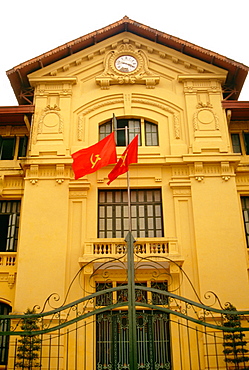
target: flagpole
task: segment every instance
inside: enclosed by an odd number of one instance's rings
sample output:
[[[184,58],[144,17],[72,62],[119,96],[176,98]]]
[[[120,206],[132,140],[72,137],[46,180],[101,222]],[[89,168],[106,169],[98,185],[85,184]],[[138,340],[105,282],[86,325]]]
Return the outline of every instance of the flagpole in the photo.
[[[135,286],[135,277],[134,254],[134,244],[135,240],[132,235],[131,214],[131,205],[130,188],[129,169],[127,172],[127,183],[128,205],[128,210],[129,230],[125,240],[127,244],[127,256],[128,290],[128,305],[129,339],[129,366],[130,370],[138,370],[137,357],[137,345],[136,322],[136,309]],[[128,145],[128,128],[129,127],[125,126],[125,130],[126,148]]]
[[[131,218],[131,201],[130,190],[130,186],[129,169],[127,172],[127,188],[128,206],[128,222],[129,228],[127,229],[131,232],[132,231]],[[128,145],[128,128],[129,127],[125,126],[125,132],[126,148]]]

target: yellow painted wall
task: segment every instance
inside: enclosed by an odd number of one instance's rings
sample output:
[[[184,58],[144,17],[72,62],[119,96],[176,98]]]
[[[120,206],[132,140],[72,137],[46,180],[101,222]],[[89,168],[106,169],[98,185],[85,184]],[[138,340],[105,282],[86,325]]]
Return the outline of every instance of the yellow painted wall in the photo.
[[[130,188],[162,188],[165,239],[170,240],[175,249],[168,257],[180,264],[202,300],[209,289],[215,292],[223,302],[230,301],[239,309],[246,309],[249,303],[248,292],[247,257],[236,179],[236,168],[239,158],[230,151],[229,133],[226,118],[221,106],[222,94],[221,87],[227,72],[131,34],[118,35],[33,73],[28,77],[35,90],[35,109],[28,156],[23,163],[25,181],[22,200],[21,225],[19,238],[17,274],[15,289],[9,292],[5,283],[2,295],[12,301],[13,312],[21,312],[37,304],[41,306],[51,293],[56,293],[61,297],[58,305],[63,303],[71,283],[84,262],[89,261],[89,248],[97,238],[97,201],[98,189],[121,189],[126,187],[126,175],[121,176],[108,187],[107,176],[113,166],[109,166],[79,180],[75,181],[71,167],[71,154],[98,141],[99,124],[110,120],[114,112],[117,117],[141,117],[158,124],[159,146],[151,147],[143,145],[139,148],[139,163],[130,167]],[[134,80],[122,79],[120,74],[115,74],[113,58],[125,52],[137,56],[139,63],[139,73]],[[196,296],[188,280],[184,278],[180,284],[181,277],[178,269],[172,264],[168,270],[172,274],[174,289],[183,296],[195,300]],[[84,295],[82,287],[94,291],[88,280],[93,269],[90,265],[87,272],[74,282],[67,297],[70,302]],[[88,354],[94,352],[93,341],[88,341]],[[124,275],[116,273],[112,281],[122,280]],[[141,280],[148,280],[148,273],[144,270]],[[117,151],[120,156],[124,148],[117,147]]]
[[[71,153],[97,142],[99,124],[111,119],[113,113],[118,117],[142,117],[158,124],[159,136],[159,146],[153,147],[139,146],[139,163],[130,167],[131,188],[156,187],[162,188],[165,237],[174,237],[177,241],[179,260],[183,261],[183,267],[201,296],[209,289],[213,290],[225,300],[235,301],[243,308],[247,303],[246,292],[241,296],[236,288],[238,282],[247,288],[246,258],[241,219],[237,217],[240,212],[234,175],[235,157],[228,152],[230,144],[226,119],[221,107],[221,87],[227,72],[174,51],[134,35],[126,34],[118,35],[31,74],[28,78],[35,89],[35,111],[30,143],[29,157],[25,162],[25,185],[22,208],[20,239],[18,251],[18,269],[14,310],[22,312],[28,305],[41,304],[50,293],[55,292],[63,298],[71,281],[79,269],[78,259],[83,257],[84,245],[97,237],[97,189],[126,187],[125,175],[114,181],[110,188],[106,185],[108,173],[112,165],[77,181],[73,180]],[[140,69],[135,81],[117,80],[112,56],[123,54],[125,49],[138,58]],[[186,281],[181,288],[181,293],[193,298],[192,290]],[[75,285],[70,294],[74,300],[82,293]],[[238,270],[232,284],[227,282],[234,269]],[[30,291],[28,299],[22,294],[24,289]],[[123,148],[117,147],[118,154],[122,154]]]

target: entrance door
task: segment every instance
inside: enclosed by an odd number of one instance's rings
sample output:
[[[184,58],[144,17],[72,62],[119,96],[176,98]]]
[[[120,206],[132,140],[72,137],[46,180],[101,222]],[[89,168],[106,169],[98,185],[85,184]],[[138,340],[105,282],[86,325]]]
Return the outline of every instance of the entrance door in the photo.
[[[170,344],[169,325],[169,318],[168,314],[156,311],[137,311],[136,314],[137,349],[138,369],[155,370],[171,370]],[[97,324],[96,328],[97,332],[97,341],[96,345],[97,359],[97,366],[96,370],[124,370],[129,369],[129,346],[128,311],[110,311],[97,316]]]

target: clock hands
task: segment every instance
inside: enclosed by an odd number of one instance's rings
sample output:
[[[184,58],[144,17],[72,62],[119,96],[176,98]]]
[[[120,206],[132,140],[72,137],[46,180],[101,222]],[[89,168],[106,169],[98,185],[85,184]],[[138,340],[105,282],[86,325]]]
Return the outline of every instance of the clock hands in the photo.
[[[118,70],[122,72],[131,72],[137,68],[137,61],[134,57],[130,56],[122,56],[116,59],[115,65]]]

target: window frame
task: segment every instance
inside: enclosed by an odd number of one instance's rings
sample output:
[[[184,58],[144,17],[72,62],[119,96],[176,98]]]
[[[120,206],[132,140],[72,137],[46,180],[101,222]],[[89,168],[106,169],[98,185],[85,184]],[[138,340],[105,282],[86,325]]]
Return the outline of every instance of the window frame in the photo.
[[[150,364],[150,369],[155,370],[162,367],[159,365],[167,359],[167,368],[171,369],[172,365],[171,334],[169,314],[155,310],[142,310],[136,310],[137,351],[138,353],[138,366],[144,367],[145,363]],[[116,369],[119,363],[121,366],[129,364],[128,348],[129,342],[128,310],[120,310],[116,311],[106,311],[96,315],[96,369],[106,368],[112,365],[112,369]]]
[[[240,154],[245,156],[249,155],[249,131],[245,130],[234,130],[230,132],[231,141],[231,145],[233,153],[235,153]],[[237,136],[239,143],[237,144],[235,144],[233,138],[235,138],[235,134]],[[235,149],[237,146],[238,150]],[[239,150],[240,148],[240,152]]]
[[[8,361],[9,343],[9,336],[0,336],[0,366],[5,365],[7,365]],[[8,304],[1,302],[0,303],[0,315],[9,315],[10,311],[11,313],[11,308]],[[0,329],[3,333],[3,331],[8,331],[10,326],[10,320],[6,319],[5,319],[0,322]]]
[[[163,213],[162,204],[162,195],[161,188],[149,188],[145,189],[130,189],[131,209],[131,216],[132,232],[135,238],[145,238],[164,237]],[[98,189],[98,238],[121,238],[125,237],[129,230],[128,205],[128,194],[126,189]]]
[[[2,228],[0,235],[1,238],[0,243],[0,253],[7,253],[16,252],[17,250],[18,237],[20,217],[20,208],[21,204],[20,200],[0,200],[0,218],[3,217],[6,222],[4,226],[0,225]]]
[[[241,196],[241,204],[243,220],[244,226],[245,236],[247,248],[249,248],[249,200],[249,196]],[[248,204],[246,204],[247,202]]]
[[[0,134],[0,161],[5,161],[16,160],[22,157],[26,157],[28,146],[28,137],[27,135],[15,136],[1,136]],[[7,150],[4,149],[4,145],[12,140],[13,144],[12,147],[9,148],[9,152],[6,159]],[[2,153],[4,152],[5,154]]]
[[[143,118],[132,118],[134,117],[128,118],[125,117],[121,118],[116,118],[117,123],[116,140],[117,146],[126,146],[125,139],[125,129],[124,131],[126,120],[128,124],[128,145],[134,137],[138,134],[138,139],[139,137],[138,144],[140,146],[159,146],[158,124]],[[111,119],[109,121],[101,123],[99,126],[99,141],[105,137],[111,133],[114,129],[113,124]],[[132,124],[138,123],[140,127],[132,127],[134,128],[129,127],[129,123]],[[152,143],[149,145],[149,137]],[[153,133],[153,129],[155,130]]]

